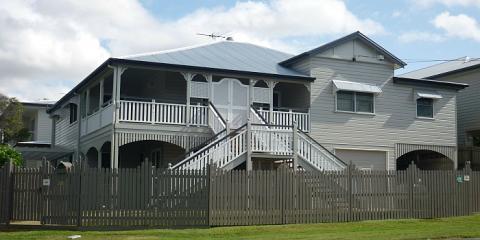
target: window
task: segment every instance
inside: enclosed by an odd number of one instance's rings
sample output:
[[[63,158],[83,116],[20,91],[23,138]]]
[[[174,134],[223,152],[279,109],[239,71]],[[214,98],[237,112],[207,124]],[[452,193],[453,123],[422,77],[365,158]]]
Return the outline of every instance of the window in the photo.
[[[374,113],[374,95],[371,93],[366,93],[347,91],[338,91],[336,94],[337,99],[336,104],[337,111],[358,112],[370,113]]]
[[[420,117],[433,118],[433,99],[427,98],[418,98],[417,101],[417,117]]]
[[[77,121],[77,105],[73,103],[70,103],[69,105],[69,109],[70,117],[69,115],[70,123],[73,123]]]

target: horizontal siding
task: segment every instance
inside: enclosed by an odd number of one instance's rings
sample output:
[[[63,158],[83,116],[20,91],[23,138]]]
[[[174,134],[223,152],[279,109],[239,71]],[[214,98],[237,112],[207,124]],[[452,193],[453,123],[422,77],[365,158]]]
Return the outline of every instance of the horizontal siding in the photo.
[[[69,115],[69,107],[64,107],[59,109],[52,114],[56,115],[60,115],[59,116],[55,123],[55,145],[58,146],[63,147],[74,150],[76,148],[78,139],[78,120],[76,123],[70,124]]]
[[[50,116],[46,113],[46,109],[42,108],[37,113],[37,120],[36,122],[37,126],[36,130],[37,128],[36,140],[38,141],[47,142],[51,142],[52,132],[52,120],[48,117]]]
[[[469,84],[469,87],[462,90],[458,93],[457,99],[458,133],[458,141],[459,145],[464,145],[467,143],[466,139],[467,135],[466,132],[474,130],[480,130],[480,70],[476,70],[460,74],[453,75],[444,77],[437,80],[442,80]]]
[[[443,97],[435,103],[435,120],[424,120],[416,118],[416,106],[414,98],[414,87],[392,83],[393,68],[389,65],[346,61],[319,57],[312,57],[311,62],[311,75],[317,78],[311,86],[311,118],[312,126],[311,135],[321,143],[336,145],[337,144],[357,146],[383,147],[394,148],[395,143],[426,144],[439,145],[456,145],[455,91],[436,89],[425,89],[438,91]],[[332,81],[334,79],[374,84],[381,87],[383,92],[375,97],[375,115],[367,115],[347,113],[336,113]],[[394,161],[389,161],[389,168],[394,168]]]

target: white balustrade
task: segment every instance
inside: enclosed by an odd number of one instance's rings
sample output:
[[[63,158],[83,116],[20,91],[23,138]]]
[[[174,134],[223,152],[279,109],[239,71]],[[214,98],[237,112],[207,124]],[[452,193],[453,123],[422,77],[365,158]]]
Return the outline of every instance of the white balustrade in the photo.
[[[186,115],[187,111],[187,106],[182,104],[174,104],[150,102],[131,101],[121,100],[120,105],[119,120],[126,122],[148,123],[157,124],[178,124],[183,125],[187,124],[187,119]],[[193,105],[190,108],[190,124],[205,126],[208,124],[208,110],[207,106]]]
[[[215,142],[206,146],[195,154],[188,157],[172,167],[172,169],[201,169],[206,167],[210,164],[215,164],[219,167],[223,167],[242,155],[246,152],[246,130],[242,130],[235,136],[226,138],[218,142]]]
[[[336,158],[336,156],[325,149],[320,145],[311,139],[304,133],[298,131],[298,155],[306,161],[310,163],[311,165],[319,170],[340,170],[344,168],[345,164]]]
[[[292,110],[286,111],[273,111],[272,114],[272,119],[270,119],[270,111],[268,110],[259,110],[259,112],[270,124],[279,125],[283,125],[292,126],[294,122],[296,122],[298,126],[299,129],[307,133],[310,129],[310,119],[309,113],[293,112]]]
[[[266,128],[262,126],[252,126],[251,135],[251,147],[253,152],[259,152],[268,153],[276,155],[292,155],[292,147],[293,135],[291,129],[274,129]]]

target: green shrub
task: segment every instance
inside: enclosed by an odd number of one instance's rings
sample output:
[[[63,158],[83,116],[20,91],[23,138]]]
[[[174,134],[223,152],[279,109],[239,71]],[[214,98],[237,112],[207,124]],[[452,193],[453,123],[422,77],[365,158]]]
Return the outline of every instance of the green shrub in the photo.
[[[17,166],[21,166],[23,163],[23,159],[20,153],[13,148],[8,145],[0,145],[0,166],[4,166],[3,165],[11,160],[12,160],[13,164]]]

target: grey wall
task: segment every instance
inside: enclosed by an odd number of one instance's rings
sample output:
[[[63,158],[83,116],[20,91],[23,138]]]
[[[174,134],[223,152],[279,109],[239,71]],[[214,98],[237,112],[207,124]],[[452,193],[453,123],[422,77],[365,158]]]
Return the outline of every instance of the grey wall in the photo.
[[[459,92],[457,97],[458,135],[458,145],[467,145],[468,141],[466,132],[475,130],[480,132],[480,70],[479,69],[475,70],[457,74],[451,75],[437,79],[448,81],[462,83],[466,83],[470,86],[464,89]]]
[[[394,143],[446,145],[451,146],[456,145],[456,114],[455,110],[456,98],[456,92],[451,90],[427,88],[426,90],[435,90],[444,97],[435,103],[434,120],[416,119],[416,104],[414,98],[414,89],[425,89],[411,86],[394,84],[392,80],[394,68],[392,64],[381,61],[377,62],[367,61],[353,61],[347,57],[337,55],[319,54],[294,65],[301,67],[310,66],[310,74],[317,79],[311,85],[311,122],[312,126],[311,135],[318,141],[331,149],[340,148],[364,149],[388,151],[389,158],[387,165],[389,169],[395,169]],[[383,92],[375,97],[375,114],[335,113],[335,103],[332,83],[333,79],[373,84],[381,87]]]
[[[38,110],[37,115],[36,127],[37,129],[36,137],[36,141],[47,142],[51,143],[52,131],[52,121],[49,117],[49,116],[46,112],[46,108],[42,108]]]
[[[78,139],[78,129],[77,127],[78,121],[74,123],[70,124],[69,115],[69,109],[67,102],[64,107],[60,108],[51,114],[59,116],[55,123],[55,145],[57,146],[64,147],[69,149],[76,150],[77,143]],[[78,99],[78,97],[71,98],[71,101],[76,102]]]

